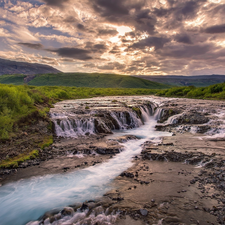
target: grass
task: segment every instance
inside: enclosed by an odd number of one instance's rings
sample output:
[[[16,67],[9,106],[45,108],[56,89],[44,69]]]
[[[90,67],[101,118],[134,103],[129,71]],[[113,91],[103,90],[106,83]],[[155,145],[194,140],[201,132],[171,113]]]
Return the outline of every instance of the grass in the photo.
[[[18,167],[19,164],[27,160],[33,159],[38,157],[39,153],[38,150],[33,150],[32,152],[26,153],[21,154],[15,157],[11,158],[5,160],[0,163],[0,168],[14,168]]]
[[[26,121],[29,117],[35,124],[35,119],[42,118],[46,119],[50,108],[55,103],[61,100],[86,98],[104,96],[150,95],[154,94],[167,97],[184,97],[193,98],[210,99],[225,100],[225,83],[219,83],[221,84],[212,85],[207,87],[197,88],[193,86],[185,87],[176,87],[164,90],[142,89],[134,88],[136,89],[124,88],[93,88],[75,87],[39,86],[41,87],[25,85],[8,85],[0,84],[0,140],[10,139],[14,131],[18,128],[21,121]]]
[[[222,83],[211,85],[207,87],[199,87],[197,88],[193,86],[183,87],[175,87],[167,90],[163,90],[158,92],[157,95],[161,96],[170,97],[185,97],[190,98],[205,99],[224,100],[225,100],[225,82],[223,83]]]
[[[0,140],[5,140],[10,139],[13,134],[17,126],[17,130],[21,121],[27,121],[28,117],[32,123],[35,123],[35,119],[42,118],[47,118],[47,114],[52,104],[57,102],[61,100],[69,99],[73,99],[88,98],[98,96],[104,96],[127,95],[147,95],[154,94],[158,92],[158,90],[146,89],[137,89],[105,88],[90,88],[78,87],[80,88],[72,87],[43,86],[39,87],[24,85],[8,85],[0,84]]]
[[[24,83],[24,77],[25,79],[26,75],[3,75],[1,76],[0,77],[0,83],[5,84],[10,84],[19,85],[23,85]]]
[[[53,136],[51,135],[49,136],[44,137],[43,142],[40,144],[39,145],[40,148],[43,149],[46,147],[48,147],[53,144]]]
[[[132,110],[137,114],[140,119],[141,117],[141,112],[140,108],[136,107],[132,107]]]
[[[62,86],[79,87],[102,88],[134,88],[157,89],[163,89],[171,87],[168,85],[158,83],[135,77],[122,75],[106,74],[100,74],[96,73],[92,74],[88,73],[62,73],[60,74],[45,74],[37,76],[29,82],[29,85],[40,86]]]

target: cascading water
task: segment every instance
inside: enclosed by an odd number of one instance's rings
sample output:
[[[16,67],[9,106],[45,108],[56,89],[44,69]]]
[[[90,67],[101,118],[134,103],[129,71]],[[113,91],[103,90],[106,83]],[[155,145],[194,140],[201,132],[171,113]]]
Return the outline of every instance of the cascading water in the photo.
[[[51,114],[51,118],[55,126],[55,132],[58,137],[71,137],[75,138],[81,136],[98,133],[95,122],[102,125],[102,126],[107,133],[111,132],[111,129],[102,120],[102,118],[95,117],[91,117],[79,119],[80,118],[74,118],[75,114],[73,115],[69,114],[71,115],[60,114],[54,113],[55,114]],[[135,128],[140,126],[143,124],[142,122],[134,112],[128,110],[126,111],[117,112],[115,111],[110,111],[109,113],[112,118],[116,121],[117,126],[113,125],[114,127],[114,131],[118,126],[119,130],[122,130],[130,128]],[[147,117],[149,116],[150,112],[147,106],[143,106],[142,108],[141,106],[142,113],[142,117],[144,117],[144,121],[146,121]]]
[[[162,117],[163,113],[163,109],[161,108],[157,108],[154,114],[154,115],[155,120],[158,120]]]
[[[182,114],[177,114],[170,117],[168,119],[165,123],[166,124],[176,124],[177,123],[179,118],[183,116],[184,113],[180,113]]]
[[[80,119],[71,118],[67,117],[69,116],[61,115],[62,116],[55,114],[51,116],[55,126],[55,132],[58,137],[77,137],[82,136],[86,134],[94,134],[95,132],[94,120],[93,118],[89,118],[85,119],[84,118]]]
[[[170,136],[170,133],[155,131],[156,121],[152,115],[150,118],[150,112],[145,108],[141,108],[145,125],[131,130],[126,130],[125,133],[142,137],[138,140],[132,140],[122,144],[124,148],[124,151],[115,156],[107,162],[74,172],[63,174],[48,175],[40,177],[36,177],[7,184],[1,187],[0,188],[0,204],[1,208],[0,213],[0,217],[1,225],[15,224],[20,225],[36,220],[46,212],[54,208],[62,208],[69,205],[102,196],[106,192],[110,189],[110,182],[123,171],[132,166],[132,157],[140,153],[142,149],[141,145],[146,141],[155,140],[162,136]],[[77,132],[68,124],[64,126],[69,129],[72,134]],[[82,127],[82,132],[86,132],[83,130],[84,124],[83,122],[79,126],[76,121],[76,127]],[[60,126],[59,134],[66,131]],[[86,125],[87,130],[93,130],[93,127]],[[118,136],[124,134],[124,131],[116,134]],[[31,222],[28,224],[38,224],[38,222]],[[60,222],[56,225],[65,224]],[[111,138],[116,137],[113,134]],[[81,223],[73,223],[77,225]],[[125,122],[122,118],[121,120]]]
[[[145,106],[140,106],[141,113],[142,119],[145,123],[146,122],[149,120],[149,116],[153,115],[152,114],[151,110],[149,110],[148,106],[144,105]]]

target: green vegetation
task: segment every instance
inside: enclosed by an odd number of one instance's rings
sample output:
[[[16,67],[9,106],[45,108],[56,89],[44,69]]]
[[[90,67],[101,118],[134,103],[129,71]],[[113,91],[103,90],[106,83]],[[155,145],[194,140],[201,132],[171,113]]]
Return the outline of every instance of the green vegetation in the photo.
[[[0,163],[0,168],[14,168],[18,167],[19,164],[27,160],[33,159],[38,157],[39,153],[38,150],[33,150],[32,152],[28,153],[19,154],[18,156],[11,158],[5,160]]]
[[[1,76],[0,77],[0,83],[5,84],[10,84],[19,85],[23,85],[24,83],[24,77],[25,79],[26,75],[3,75]]]
[[[163,90],[158,92],[157,95],[161,96],[172,97],[183,97],[192,98],[209,99],[224,100],[225,98],[225,82],[223,83],[211,85],[207,87],[201,87],[197,88],[193,86],[183,87],[175,87],[167,90]]]
[[[105,74],[99,74],[79,73],[63,73],[59,74],[46,74],[37,76],[27,84],[37,86],[60,86],[81,87],[104,88],[134,88],[157,89],[162,89],[169,88],[169,85],[162,84],[155,82],[150,81],[135,77],[127,76],[123,75]]]
[[[61,87],[47,86],[37,87],[25,85],[18,86],[14,85],[8,85],[0,84],[0,140],[5,140],[10,138],[13,134],[13,133],[23,121],[27,121],[29,117],[33,122],[40,117],[41,118],[46,118],[50,107],[52,107],[52,104],[58,101],[66,99],[71,99],[86,98],[98,96],[106,96],[129,95],[144,95],[155,94],[158,90],[144,89],[128,89],[106,88],[91,88]]]
[[[137,114],[140,119],[141,117],[141,112],[140,108],[136,107],[132,107],[132,110]]]
[[[42,149],[45,149],[43,148],[48,147],[53,144],[53,136],[52,135],[44,137],[43,142],[38,146]]]
[[[67,87],[45,86],[38,87],[26,85],[20,85],[22,86],[0,84],[0,140],[6,140],[10,138],[20,125],[29,119],[32,123],[39,118],[47,119],[47,114],[52,104],[58,101],[68,99],[89,98],[98,96],[141,95],[147,95],[156,94],[160,96],[173,97],[181,97],[225,100],[225,82],[220,84],[212,85],[208,87],[196,88],[194,86],[184,87],[177,87],[165,90],[142,89],[102,88]],[[47,139],[45,147],[50,143]]]

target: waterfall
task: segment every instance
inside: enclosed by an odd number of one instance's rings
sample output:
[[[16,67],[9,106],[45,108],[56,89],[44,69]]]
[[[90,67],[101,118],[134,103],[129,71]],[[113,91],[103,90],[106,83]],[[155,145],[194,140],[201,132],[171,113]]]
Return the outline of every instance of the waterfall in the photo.
[[[62,113],[63,109],[59,111],[51,113],[51,118],[55,126],[55,134],[59,137],[71,137],[76,138],[82,136],[99,133],[111,133],[112,130],[124,130],[139,127],[148,121],[149,117],[153,114],[152,105],[148,104],[145,104],[141,106],[137,106],[138,109],[140,109],[141,115],[134,111],[130,108],[126,108],[123,110],[119,109],[118,111],[112,110],[102,111],[102,109],[93,111],[88,114],[83,115],[83,113],[78,112],[78,113],[70,111]],[[160,117],[161,111],[159,113],[158,109],[156,113],[157,114],[157,118]]]
[[[159,120],[162,116],[164,111],[163,110],[162,108],[157,108],[154,114],[154,118],[155,120]]]
[[[110,113],[109,111],[110,116],[115,120],[119,128],[119,130],[122,130],[130,128],[134,128],[138,127],[143,124],[142,123],[141,121],[134,112],[130,111],[126,111],[120,112],[111,111]],[[116,128],[115,124],[114,126],[114,130]]]
[[[75,137],[82,136],[88,134],[94,134],[95,132],[94,118],[86,118],[78,119],[70,118],[64,115],[62,116],[59,114],[53,114],[55,115],[51,115],[51,117],[54,123],[55,127],[55,132],[57,136],[62,137]]]
[[[115,119],[115,121],[116,121],[118,125],[120,130],[125,129],[125,128],[121,122],[117,117],[116,113],[112,111],[111,110],[110,114],[113,119]],[[114,124],[114,128],[115,130],[115,126]]]
[[[142,121],[137,117],[136,113],[135,113],[132,111],[128,111],[129,117],[131,121],[130,126],[131,128],[135,128],[140,126],[141,124],[142,126]]]
[[[174,124],[178,123],[179,116],[180,117],[185,113],[180,113],[182,114],[177,114],[170,117],[169,117],[165,123],[166,124]]]
[[[141,113],[142,118],[143,122],[147,122],[149,119],[149,118],[152,114],[151,110],[149,110],[148,106],[145,105],[140,107]]]
[[[131,140],[125,143],[120,143],[123,145],[124,149],[121,153],[106,161],[100,164],[86,168],[62,174],[53,174],[42,176],[33,177],[29,179],[23,179],[0,187],[1,196],[0,201],[1,208],[0,213],[0,220],[1,225],[8,225],[12,224],[23,225],[27,223],[30,225],[35,225],[40,224],[40,221],[35,221],[42,215],[49,210],[58,208],[62,209],[66,206],[92,199],[98,198],[111,189],[110,182],[116,177],[128,168],[132,166],[132,158],[142,151],[142,145],[147,141],[158,142],[161,136],[171,136],[171,133],[159,132],[154,129],[156,122],[153,117],[149,117],[149,120],[144,125],[134,129],[126,130],[116,134],[120,136],[125,134],[140,137],[138,140]],[[76,214],[72,214],[71,216],[64,216],[57,221],[53,221],[55,225],[71,224],[74,223]],[[49,224],[48,218],[44,223],[45,225]],[[85,216],[88,220],[89,215]],[[74,221],[70,223],[72,219]]]

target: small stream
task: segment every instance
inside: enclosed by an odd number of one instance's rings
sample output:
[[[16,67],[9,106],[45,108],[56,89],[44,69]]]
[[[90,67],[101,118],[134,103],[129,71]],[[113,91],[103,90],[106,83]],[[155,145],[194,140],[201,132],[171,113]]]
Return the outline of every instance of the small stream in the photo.
[[[1,187],[0,188],[0,225],[23,225],[27,223],[32,224],[38,224],[38,222],[29,222],[31,221],[36,221],[47,211],[58,208],[61,209],[66,206],[92,199],[100,197],[109,190],[111,189],[110,182],[117,176],[128,168],[132,166],[132,157],[139,154],[142,149],[141,145],[146,141],[152,140],[154,142],[158,142],[162,136],[170,136],[171,133],[155,131],[157,113],[162,113],[157,111],[155,117],[146,111],[142,111],[142,116],[145,124],[137,128],[117,132],[107,138],[113,138],[127,134],[131,134],[141,138],[137,140],[132,140],[122,144],[124,146],[124,150],[106,162],[90,167],[69,173],[48,175],[36,177],[7,184]]]

